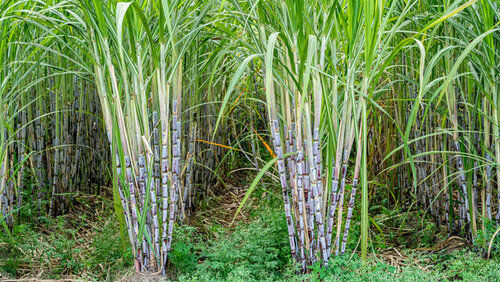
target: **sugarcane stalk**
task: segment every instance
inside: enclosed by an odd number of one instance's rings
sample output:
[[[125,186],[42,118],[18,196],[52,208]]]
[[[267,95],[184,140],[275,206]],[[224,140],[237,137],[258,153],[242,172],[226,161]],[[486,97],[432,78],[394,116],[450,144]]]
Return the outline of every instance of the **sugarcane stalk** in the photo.
[[[304,197],[303,177],[304,165],[304,154],[302,150],[301,126],[301,122],[297,121],[296,124],[296,142],[297,146],[296,148],[297,156],[296,154],[297,165],[296,163],[297,171],[297,194],[297,199],[299,223],[299,237],[300,259],[301,267],[304,272],[306,268],[306,250],[309,250],[309,242],[307,228],[307,224],[306,205]],[[302,115],[298,115],[300,121]]]
[[[60,137],[56,136],[54,142],[54,169],[52,185],[52,189],[50,201],[49,212],[50,215],[54,215],[54,208],[56,197],[57,188],[59,183],[58,181],[59,177],[59,163],[60,159],[59,148],[59,138]]]
[[[168,218],[169,196],[170,173],[169,160],[169,150],[168,146],[170,138],[170,128],[168,120],[169,118],[169,109],[168,105],[170,88],[165,79],[165,47],[162,43],[161,48],[161,68],[159,72],[157,69],[157,77],[158,85],[160,115],[162,136],[161,157],[161,173],[162,195],[162,272],[164,275],[167,259],[167,240]]]
[[[360,129],[357,146],[356,160],[353,179],[352,182],[352,186],[350,198],[348,206],[348,211],[347,215],[344,230],[344,234],[340,253],[342,256],[345,252],[352,216],[356,194],[357,187],[358,183],[360,166],[362,153],[361,138],[361,127]]]
[[[467,189],[467,183],[466,181],[462,158],[459,152],[460,152],[460,146],[458,142],[459,141],[454,138],[454,142],[453,142],[456,152],[458,152],[457,157],[456,164],[458,169],[459,175],[459,184],[462,189],[462,195],[464,202],[463,212],[464,212],[467,218],[467,223],[471,224],[471,219]],[[474,233],[472,230],[473,227],[471,226],[471,233],[473,237],[472,240],[474,240]]]
[[[189,211],[191,208],[191,203],[187,201],[191,194],[193,190],[193,169],[195,150],[195,139],[197,128],[196,120],[195,122],[193,119],[193,123],[190,129],[190,133],[189,150],[187,155],[188,162],[186,170],[186,181],[184,193],[183,204],[184,207],[189,207]]]
[[[281,139],[279,129],[279,124],[278,120],[274,119],[271,122],[271,131],[273,134],[273,141],[274,145],[275,153],[277,157],[277,164],[278,170],[280,177],[280,181],[282,188],[282,192],[284,204],[285,214],[287,221],[288,232],[289,236],[289,240],[291,251],[292,257],[296,257],[296,248],[295,250],[296,242],[295,243],[296,238],[292,215],[289,200],[288,188],[285,170],[285,164],[283,158],[283,152],[281,143]]]
[[[498,98],[497,87],[498,86],[493,83],[490,84],[491,95],[493,98],[494,107],[493,108],[493,131],[494,141],[493,139],[494,144],[495,154],[494,154],[496,164],[500,163],[500,141],[499,118],[500,112],[499,108],[500,106]],[[498,210],[496,216],[497,224],[500,220],[500,169],[496,168],[497,190],[497,204]],[[495,75],[494,69],[491,70],[492,77],[499,77]]]
[[[161,186],[160,175],[160,156],[159,137],[157,125],[158,125],[158,116],[157,112],[153,112],[153,155],[154,163],[153,174],[154,178],[152,184],[150,188],[151,200],[151,213],[153,220],[154,227],[153,238],[155,249],[155,253],[156,263],[160,262],[160,232],[158,215],[158,211],[157,195],[159,194]]]
[[[20,211],[22,205],[23,199],[22,192],[24,188],[24,168],[25,154],[26,126],[27,122],[26,121],[26,111],[22,110],[20,114],[20,120],[19,118],[18,128],[19,138],[17,146],[18,146],[18,160],[21,165],[19,169],[18,178],[18,210]]]
[[[141,154],[138,159],[139,174],[138,178],[139,192],[139,201],[138,210],[140,211],[146,209],[148,203],[145,202],[146,189],[145,188],[146,185],[145,180],[146,176],[145,165],[145,156]],[[148,258],[147,251],[147,244],[145,236],[143,234],[142,241],[142,259],[141,263],[142,271],[145,271],[148,264],[147,259]],[[138,238],[139,240],[142,238]]]
[[[303,177],[304,193],[306,201],[306,214],[307,224],[306,229],[308,233],[309,243],[309,262],[312,264],[316,263],[317,253],[317,241],[315,237],[315,221],[314,202],[313,193],[311,185],[310,172],[309,162],[304,160],[304,165],[302,173]],[[304,141],[303,139],[305,155],[308,156],[308,149],[310,145],[310,141],[307,137],[307,124],[306,118],[303,119],[304,137]]]
[[[175,219],[177,206],[177,196],[180,189],[179,184],[180,162],[180,141],[181,127],[180,116],[182,85],[182,59],[178,64],[174,86],[174,93],[172,103],[172,180],[170,192],[170,204],[168,226],[167,235],[166,252],[167,256],[171,247],[173,236],[173,227]]]
[[[142,252],[140,252],[140,247],[138,235],[139,233],[139,227],[137,213],[138,215],[138,208],[137,206],[135,181],[132,170],[131,166],[131,162],[129,157],[126,153],[124,156],[124,160],[126,172],[126,178],[129,189],[130,204],[132,229],[132,233],[134,240],[134,244],[133,244],[136,248],[137,252],[136,253],[135,260],[134,264],[137,272],[141,269],[142,257]]]
[[[328,216],[328,220],[326,240],[328,256],[332,255],[331,254],[331,245],[333,228],[335,211],[336,211],[338,201],[337,200],[338,186],[338,182],[340,174],[340,163],[342,159],[341,153],[343,149],[343,141],[344,135],[343,133],[345,129],[345,124],[344,120],[340,120],[340,131],[338,135],[337,147],[337,151],[336,156],[334,159],[335,163],[333,167],[332,176],[333,177],[331,191],[330,195],[331,201]]]
[[[347,165],[350,152],[346,149],[344,151],[342,165],[342,172],[340,185],[340,189],[337,196],[338,209],[337,226],[337,231],[335,241],[335,256],[338,256],[340,244],[339,243],[341,231],[342,222],[343,208],[344,199],[345,187],[347,172]]]
[[[153,122],[153,148],[154,168],[153,172],[154,180],[154,185],[155,193],[160,196],[161,181],[160,174],[161,176],[160,159],[160,151],[159,140],[158,123],[159,125],[158,113],[155,111],[152,118]]]
[[[3,153],[4,155],[0,164],[0,210],[3,221],[4,219],[7,223],[8,210],[7,189],[6,185],[7,181],[7,170],[6,168],[8,160],[6,150],[7,152],[7,148],[2,148],[0,146],[0,153]],[[0,130],[0,135],[4,135],[3,129],[1,132]],[[5,144],[0,144],[3,147],[4,145]],[[0,154],[0,158],[2,157]]]
[[[322,181],[320,177],[318,182],[318,176],[322,175],[316,171],[321,169],[318,162],[317,151],[316,149],[315,153],[311,143],[309,143],[309,164],[311,168],[311,174],[310,172],[311,182],[311,186],[313,195],[314,207],[314,212],[316,219],[316,223],[318,227],[318,238],[321,250],[323,262],[326,266],[328,263],[328,259],[327,248],[326,244],[324,222],[322,212],[322,200],[320,196],[319,190],[321,186],[317,183]],[[310,113],[309,106],[306,102],[305,106],[306,114],[306,131],[308,136],[308,140],[312,139],[310,127]],[[314,123],[319,125],[319,121]],[[319,111],[319,109],[317,108],[314,110]],[[316,146],[320,146],[317,142]],[[313,157],[314,153],[316,156]]]

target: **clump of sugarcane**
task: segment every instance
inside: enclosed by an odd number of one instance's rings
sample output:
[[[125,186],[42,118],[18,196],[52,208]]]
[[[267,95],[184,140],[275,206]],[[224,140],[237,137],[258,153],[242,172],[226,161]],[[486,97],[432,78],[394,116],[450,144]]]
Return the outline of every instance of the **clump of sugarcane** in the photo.
[[[266,97],[270,122],[269,130],[273,139],[274,151],[282,153],[284,147],[289,156],[281,163],[282,156],[276,155],[276,163],[282,189],[292,195],[289,214],[284,192],[285,213],[288,223],[291,250],[305,272],[308,265],[320,261],[326,265],[329,258],[345,251],[356,194],[358,178],[361,184],[361,243],[362,257],[366,260],[368,239],[368,147],[378,147],[373,138],[382,139],[368,128],[368,120],[373,109],[382,109],[376,101],[393,86],[386,83],[386,67],[391,64],[396,55],[389,55],[393,41],[399,36],[395,31],[401,23],[388,24],[394,3],[367,1],[363,3],[350,2],[344,12],[348,23],[332,22],[315,13],[317,9],[336,10],[324,3],[305,7],[303,3],[266,4],[264,9],[254,15],[258,18],[269,9],[286,16],[276,22],[260,18],[265,27],[251,34],[252,42],[264,50],[265,64],[264,68]],[[414,123],[421,111],[416,110],[410,115],[400,114],[399,121],[405,120],[411,121],[404,138],[406,153],[400,156],[403,160],[416,149],[417,173],[414,177],[424,184],[419,188],[414,180],[415,191],[422,205],[430,205],[434,187],[429,179],[432,158],[425,156],[424,152],[430,147],[423,141],[409,143],[409,138],[420,140],[427,130],[415,130],[420,126],[426,128],[425,123]],[[351,149],[356,145],[356,161],[353,186],[349,184]],[[268,30],[279,30],[279,26],[286,26],[290,29],[282,33],[277,32],[268,37],[262,36]],[[405,16],[415,4],[408,3],[398,11]],[[421,93],[409,90],[414,100],[421,100]],[[403,41],[395,50],[400,51],[401,46],[410,45],[410,39]],[[311,15],[296,13],[302,9],[307,10]],[[284,122],[280,125],[281,119],[275,113],[281,111]],[[317,34],[322,36],[321,44],[317,44]],[[327,65],[323,65],[323,55],[328,58]],[[338,34],[335,30],[344,30],[346,34]],[[309,21],[313,24],[307,27],[302,24]],[[272,63],[275,56],[280,63]],[[349,199],[347,209],[345,198]],[[346,95],[336,95],[338,91]],[[376,106],[369,108],[368,103]],[[281,166],[285,166],[284,175]],[[402,182],[406,181],[402,175]]]
[[[30,161],[26,160],[22,161],[18,178],[19,188],[25,189],[23,179],[33,171],[38,200],[39,212],[55,215],[65,213],[71,208],[72,202],[67,195],[82,193],[98,193],[103,185],[110,183],[107,175],[100,175],[109,162],[109,154],[104,144],[106,141],[102,127],[96,126],[100,112],[92,105],[97,103],[97,96],[92,85],[88,82],[88,78],[83,79],[70,75],[61,75],[54,73],[56,79],[50,77],[40,82],[31,90],[23,94],[23,100],[34,102],[25,106],[18,114],[18,118],[27,121],[18,127],[20,133],[18,142],[23,151],[19,151],[20,156],[31,151]],[[30,113],[33,121],[29,121],[26,112]],[[33,165],[33,170],[25,168]],[[41,205],[43,201],[47,202],[46,206]],[[50,101],[46,107],[45,100]]]
[[[91,103],[96,101],[97,94],[82,90],[91,86],[88,80],[80,80],[85,70],[78,71],[68,70],[71,63],[77,68],[82,67],[72,59],[78,57],[76,49],[67,49],[70,43],[61,38],[54,38],[47,26],[34,24],[38,17],[53,16],[52,11],[43,11],[44,5],[34,2],[18,3],[14,1],[2,1],[2,11],[9,13],[26,13],[27,21],[14,20],[19,27],[24,29],[26,36],[16,35],[17,28],[2,30],[2,37],[16,40],[1,48],[2,65],[9,65],[9,72],[2,71],[2,76],[1,105],[10,105],[1,111],[3,116],[1,131],[4,136],[2,143],[2,178],[9,191],[10,206],[9,221],[27,202],[23,199],[24,195],[36,202],[39,214],[60,214],[70,209],[72,197],[65,196],[72,193],[93,193],[90,182],[85,183],[87,178],[98,185],[105,185],[110,179],[101,171],[105,171],[107,155],[107,150],[99,150],[98,144],[103,143],[102,129],[94,126],[98,120],[99,111],[92,111]],[[3,19],[7,14],[2,14],[2,26],[10,25]],[[73,120],[74,115],[79,115],[78,121]],[[90,134],[93,134],[93,138],[84,138]],[[12,32],[12,36],[7,36],[7,31]],[[83,169],[87,166],[96,170]],[[81,100],[77,105],[75,100]],[[2,126],[8,126],[8,131]],[[56,125],[60,130],[55,131]]]
[[[335,89],[335,97],[328,96],[328,107],[332,106],[331,101],[335,100],[335,111],[342,112],[338,126],[337,157],[329,158],[335,165],[323,165],[323,143],[325,131],[322,127],[324,87],[329,78],[323,77],[321,70],[326,68],[323,64],[327,44],[324,38],[319,45],[315,36],[308,36],[307,56],[303,59],[306,63],[303,70],[299,71],[298,54],[293,51],[290,57],[294,60],[284,59],[291,75],[282,83],[275,85],[276,76],[273,61],[273,53],[278,41],[276,32],[267,39],[265,62],[265,86],[271,135],[282,192],[285,214],[287,221],[289,241],[292,255],[301,266],[302,271],[306,272],[308,266],[318,261],[326,266],[330,257],[345,252],[354,205],[361,155],[361,144],[357,141],[357,167],[347,210],[347,219],[344,225],[344,196],[347,180],[349,156],[358,130],[361,107],[356,107],[353,114],[353,103],[359,102],[352,99],[351,92],[346,89],[344,97],[337,97]],[[336,78],[332,78],[331,85],[337,87]],[[277,113],[281,110],[283,119],[282,123]],[[292,37],[291,44],[297,44],[296,39]],[[329,173],[327,169],[333,169],[333,173]],[[296,85],[297,80],[303,83]],[[329,177],[334,180],[328,182]],[[332,236],[334,229],[336,236]]]
[[[116,178],[115,191],[120,203],[133,253],[135,270],[139,272],[165,273],[168,265],[175,224],[186,217],[186,204],[192,201],[196,179],[193,170],[193,158],[198,151],[195,146],[195,137],[197,133],[196,116],[189,117],[189,122],[183,123],[183,109],[192,99],[186,99],[188,85],[184,79],[188,74],[197,77],[195,71],[184,69],[184,60],[189,44],[194,37],[193,33],[183,34],[184,24],[189,25],[200,31],[196,24],[205,14],[201,13],[194,16],[187,16],[187,9],[195,9],[187,3],[170,4],[164,3],[166,9],[173,13],[179,13],[179,17],[186,17],[185,22],[172,27],[170,21],[171,14],[161,14],[160,17],[148,9],[143,10],[134,3],[117,3],[114,25],[103,30],[99,25],[94,26],[89,36],[93,53],[96,87],[98,92],[111,152],[115,157],[113,169]],[[130,20],[137,16],[156,18],[162,26],[160,34],[161,42],[155,42],[150,36],[150,24],[157,24],[155,20],[150,23],[142,21],[140,26],[125,28]],[[106,10],[98,10],[98,16],[110,16]],[[178,46],[175,42],[184,42],[185,47]],[[147,30],[146,34],[140,33],[141,29]],[[108,35],[112,33],[117,34],[116,38]],[[86,12],[87,17],[96,16]],[[182,5],[185,9],[179,9],[178,5]],[[189,131],[189,137],[183,137]]]
[[[498,116],[495,112],[497,108],[496,93],[498,87],[491,87],[496,71],[483,63],[487,61],[491,64],[497,50],[492,42],[495,32],[493,27],[494,17],[491,12],[493,8],[490,3],[482,2],[473,9],[455,7],[456,11],[463,11],[463,15],[432,29],[444,39],[434,51],[421,52],[421,66],[425,62],[431,62],[419,70],[417,75],[409,74],[406,78],[421,83],[417,89],[419,93],[416,98],[412,89],[404,90],[411,99],[409,105],[423,110],[416,111],[418,118],[411,121],[408,114],[406,122],[412,129],[412,159],[417,162],[406,177],[416,177],[419,185],[416,189],[419,204],[432,214],[438,224],[447,224],[450,232],[461,230],[473,243],[478,233],[479,223],[494,218],[496,189],[493,190],[495,165],[498,155],[494,140]],[[474,22],[481,23],[474,28],[472,34],[464,35],[457,29],[457,24],[468,26]],[[420,103],[422,96],[429,98],[426,102]],[[409,66],[405,59],[403,54],[403,66]],[[433,90],[440,95],[432,96]],[[478,54],[483,60],[476,60]],[[433,83],[441,79],[443,83]],[[425,50],[424,44],[418,43]]]
[[[115,167],[117,178],[117,188],[125,218],[133,253],[135,258],[135,265],[136,271],[158,271],[161,267],[161,261],[156,243],[148,245],[147,241],[152,242],[160,241],[156,237],[159,233],[159,221],[154,213],[147,210],[158,210],[157,206],[151,208],[152,203],[156,205],[155,180],[153,172],[154,164],[154,140],[149,141],[150,130],[148,115],[144,121],[146,101],[146,94],[144,90],[142,71],[142,59],[140,47],[136,50],[139,55],[133,60],[138,71],[137,75],[131,76],[132,84],[126,86],[124,93],[120,92],[117,85],[117,76],[112,60],[107,38],[103,38],[99,43],[103,51],[104,63],[100,63],[100,53],[94,40],[94,55],[97,59],[95,66],[96,74],[95,78],[104,115],[105,123],[112,152],[116,156]],[[127,76],[127,71],[119,65],[118,68],[123,76]],[[107,80],[112,86],[110,90],[103,82]],[[128,98],[123,106],[121,101],[124,96]],[[105,77],[104,73],[107,69],[109,76]],[[123,53],[119,52],[121,59],[123,59]]]

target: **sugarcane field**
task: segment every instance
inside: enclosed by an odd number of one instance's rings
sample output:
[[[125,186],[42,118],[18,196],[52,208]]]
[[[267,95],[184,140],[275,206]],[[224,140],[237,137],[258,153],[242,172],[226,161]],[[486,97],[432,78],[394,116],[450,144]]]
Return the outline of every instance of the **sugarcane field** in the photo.
[[[0,0],[0,281],[500,281],[500,0],[8,0]]]

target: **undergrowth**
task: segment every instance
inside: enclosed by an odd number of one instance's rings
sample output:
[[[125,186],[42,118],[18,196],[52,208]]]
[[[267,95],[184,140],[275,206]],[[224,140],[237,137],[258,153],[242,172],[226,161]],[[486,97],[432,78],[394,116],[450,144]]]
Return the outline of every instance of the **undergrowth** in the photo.
[[[290,253],[286,225],[281,212],[275,209],[264,212],[247,224],[241,224],[233,230],[228,229],[219,231],[214,240],[210,241],[197,253],[199,263],[191,266],[192,272],[187,271],[180,275],[180,280],[258,280],[274,280],[283,278],[283,269],[287,268],[290,263]],[[180,240],[182,245],[186,241]],[[178,263],[174,259],[172,264]]]
[[[78,278],[88,280],[113,280],[118,272],[131,265],[132,255],[126,241],[120,235],[120,229],[112,214],[104,213],[89,219],[87,213],[82,214],[74,214],[52,218],[46,216],[22,217],[20,222],[15,226],[10,234],[0,232],[0,278],[19,278],[24,279],[36,277],[42,279],[71,279]],[[30,210],[30,206],[26,206],[22,213]]]

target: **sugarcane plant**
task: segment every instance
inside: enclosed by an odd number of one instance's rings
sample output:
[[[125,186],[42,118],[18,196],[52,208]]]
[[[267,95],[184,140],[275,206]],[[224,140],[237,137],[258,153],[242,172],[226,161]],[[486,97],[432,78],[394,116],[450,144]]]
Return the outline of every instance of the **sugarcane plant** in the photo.
[[[300,263],[302,271],[306,271],[308,266],[318,261],[327,266],[331,253],[337,255],[345,250],[345,244],[340,242],[340,238],[347,240],[357,189],[351,189],[351,193],[347,223],[342,234],[344,198],[350,153],[355,139],[358,150],[354,186],[356,188],[362,153],[361,124],[361,107],[357,106],[361,100],[353,80],[356,68],[340,69],[335,63],[341,55],[336,49],[342,39],[335,32],[334,16],[345,16],[343,11],[336,5],[318,4],[312,6],[291,1],[280,3],[254,3],[250,1],[243,4],[233,1],[232,5],[239,9],[244,5],[256,6],[254,18],[260,19],[260,28],[256,30],[245,26],[250,42],[257,47],[249,51],[257,51],[262,53],[265,97],[268,109],[269,130],[274,150],[277,169],[280,179],[285,213],[287,221],[292,256]],[[345,77],[349,77],[350,85],[340,88],[340,83]],[[337,208],[337,231],[334,241],[332,236]],[[282,33],[274,30],[280,26],[286,26],[290,29]],[[272,12],[279,16],[276,23],[268,14]],[[306,21],[314,22],[314,26],[303,26]],[[359,18],[352,18],[350,24],[358,23]],[[253,25],[247,21],[240,20],[242,24]],[[340,163],[342,163],[342,175],[340,175]],[[252,60],[253,55],[249,55],[248,60]],[[353,33],[359,33],[356,27]],[[330,153],[337,152],[335,157]]]
[[[498,42],[498,14],[495,3],[489,1],[450,2],[431,8],[432,2],[426,2],[417,8],[423,10],[436,9],[441,16],[429,21],[414,39],[418,42],[420,58],[411,57],[412,50],[405,51],[401,58],[404,80],[414,82],[400,87],[402,97],[409,97],[407,104],[409,111],[397,121],[400,128],[406,128],[403,134],[400,146],[385,157],[386,160],[402,149],[407,166],[403,178],[413,179],[413,184],[398,188],[411,192],[409,198],[415,198],[418,204],[431,214],[438,224],[444,223],[450,232],[461,232],[475,244],[479,233],[479,222],[484,227],[486,221],[493,219],[494,183],[493,168],[497,164],[494,141],[495,130],[498,130],[495,111],[497,87],[492,86],[494,74],[498,72],[497,67],[491,67],[491,59],[500,56],[494,42]],[[408,62],[419,60],[419,69],[411,69]],[[462,32],[465,25],[471,28],[465,32]],[[418,41],[428,35],[430,40]]]
[[[186,2],[180,1],[155,3],[146,1],[143,5],[133,2],[119,2],[107,7],[97,8],[95,15],[92,11],[93,2],[81,1],[87,21],[90,25],[88,32],[89,40],[92,44],[92,56],[94,68],[94,77],[101,105],[113,160],[115,194],[119,199],[135,260],[136,272],[152,272],[165,273],[172,243],[174,225],[179,218],[185,218],[185,210],[188,194],[192,194],[194,141],[197,128],[195,122],[184,123],[182,114],[189,101],[188,95],[197,95],[188,90],[200,91],[186,83],[200,75],[184,59],[197,53],[191,53],[196,37],[208,23],[203,22],[210,5],[206,3],[197,6],[191,1]],[[183,138],[185,132],[189,132],[189,137]]]
[[[72,47],[68,41],[62,40],[62,35],[73,36],[70,28],[61,28],[54,31],[53,27],[58,20],[70,20],[59,10],[73,6],[67,1],[45,4],[54,6],[50,9],[44,9],[44,4],[32,1],[20,2],[5,0],[2,4],[2,57],[5,77],[2,84],[3,126],[2,159],[4,163],[2,176],[5,195],[3,207],[7,225],[13,225],[13,215],[18,215],[21,208],[32,203],[22,200],[25,195],[35,204],[38,215],[57,215],[70,210],[73,204],[73,196],[82,193],[98,193],[108,181],[106,170],[108,155],[102,146],[105,140],[98,122],[100,113],[96,107],[97,95],[89,77],[84,75],[88,72],[84,64],[74,59],[82,54],[82,49]],[[24,36],[18,35],[21,30]]]

